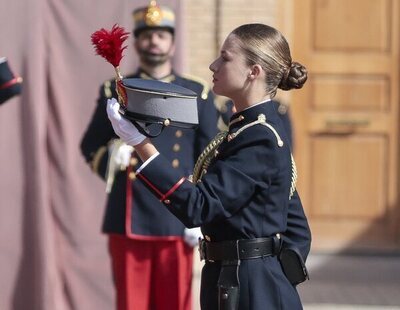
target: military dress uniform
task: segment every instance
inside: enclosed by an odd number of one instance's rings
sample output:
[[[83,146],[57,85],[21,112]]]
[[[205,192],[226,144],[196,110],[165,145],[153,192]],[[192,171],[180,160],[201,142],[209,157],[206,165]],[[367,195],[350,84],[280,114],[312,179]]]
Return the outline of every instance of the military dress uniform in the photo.
[[[282,247],[297,246],[305,260],[310,248],[311,237],[308,224],[295,185],[297,175],[289,144],[281,121],[274,105],[267,101],[253,106],[232,116],[228,132],[217,136],[209,145],[199,159],[206,157],[199,169],[197,165],[191,180],[172,168],[170,163],[161,153],[145,165],[136,175],[169,210],[188,227],[200,226],[205,239],[205,249],[203,253],[206,263],[202,271],[201,298],[201,309],[244,309],[248,310],[281,309],[295,310],[303,308],[295,287],[285,275],[278,259],[278,255]]]
[[[110,235],[110,252],[112,256],[114,275],[124,280],[116,281],[117,292],[125,291],[128,296],[121,297],[117,304],[131,303],[130,307],[120,306],[124,309],[146,309],[146,307],[154,307],[158,309],[191,309],[191,297],[192,261],[193,249],[183,242],[184,225],[166,209],[162,205],[142,183],[137,181],[134,170],[142,164],[139,158],[133,151],[129,167],[123,171],[117,171],[108,197],[102,229],[104,233]],[[165,156],[173,169],[184,175],[191,173],[197,158],[203,149],[217,132],[217,111],[214,104],[213,96],[205,84],[191,78],[186,78],[173,73],[161,80],[182,86],[195,92],[198,96],[199,125],[196,130],[179,128],[170,126],[165,128],[160,136],[151,140]],[[116,97],[114,81],[108,81],[100,90],[100,95],[95,112],[81,143],[81,151],[94,171],[105,179],[110,158],[108,147],[117,138],[107,117],[106,104],[108,98]],[[123,269],[128,259],[122,251],[119,255],[119,248],[123,247],[127,241],[138,248],[132,251],[138,260],[145,260],[150,270],[127,270]],[[137,278],[139,287],[124,287],[125,277]],[[139,70],[136,74],[125,77],[151,79],[146,73]],[[155,292],[157,296],[148,296],[150,291]],[[148,302],[147,298],[156,299]]]

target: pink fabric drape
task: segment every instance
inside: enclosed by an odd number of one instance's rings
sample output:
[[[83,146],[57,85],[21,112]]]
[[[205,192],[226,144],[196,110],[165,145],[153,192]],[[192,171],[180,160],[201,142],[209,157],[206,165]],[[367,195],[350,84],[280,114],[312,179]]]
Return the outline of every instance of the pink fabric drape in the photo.
[[[121,0],[117,1],[73,0],[66,1],[50,0],[29,0],[0,1],[0,56],[6,56],[13,70],[24,78],[22,95],[11,99],[0,107],[0,275],[0,309],[27,310],[114,309],[114,295],[106,239],[100,232],[105,199],[105,184],[88,169],[79,150],[79,142],[93,112],[100,84],[114,75],[113,67],[94,54],[90,41],[90,34],[102,27],[109,28],[116,22],[130,31],[132,27],[131,11],[136,7],[148,4],[147,0],[135,1]],[[178,10],[178,20],[176,68],[180,72],[184,64],[183,13],[179,0],[160,1]],[[121,64],[122,72],[127,74],[134,70],[136,61],[129,39],[129,47]]]

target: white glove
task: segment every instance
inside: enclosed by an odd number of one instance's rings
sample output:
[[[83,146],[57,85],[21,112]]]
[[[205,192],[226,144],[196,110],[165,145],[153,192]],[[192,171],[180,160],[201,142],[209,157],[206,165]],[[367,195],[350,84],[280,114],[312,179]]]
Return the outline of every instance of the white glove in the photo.
[[[199,238],[202,238],[202,234],[199,226],[194,228],[185,228],[184,231],[184,237],[183,235],[184,240],[189,246],[193,247],[197,246],[199,242]]]
[[[129,166],[131,155],[134,149],[132,146],[125,144],[122,140],[118,139],[114,139],[113,141],[109,143],[108,149],[109,155],[109,159],[106,172],[106,193],[110,193],[114,182],[115,176],[119,171],[124,171]]]
[[[134,149],[131,145],[128,145],[124,143],[123,144],[110,146],[109,152],[113,155],[112,160],[114,161],[115,165],[121,168],[121,170],[125,170],[128,166],[130,162],[131,155]]]
[[[115,98],[111,98],[113,99],[108,99],[107,104],[107,115],[111,122],[113,128],[115,132],[123,141],[129,145],[134,146],[140,144],[146,137],[140,133],[134,125],[130,122],[122,117],[119,111],[120,106],[118,102]]]

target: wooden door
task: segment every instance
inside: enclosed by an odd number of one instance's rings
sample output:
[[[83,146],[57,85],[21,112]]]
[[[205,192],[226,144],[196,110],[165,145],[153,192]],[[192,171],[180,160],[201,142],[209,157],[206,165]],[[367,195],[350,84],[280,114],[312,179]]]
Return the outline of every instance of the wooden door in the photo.
[[[292,40],[292,57],[304,64],[309,69],[309,78],[303,90],[293,92],[291,108],[295,131],[295,156],[299,173],[299,191],[309,217],[314,239],[313,245],[314,249],[392,249],[399,246],[399,151],[399,34],[399,0],[295,0],[291,3],[294,18]]]

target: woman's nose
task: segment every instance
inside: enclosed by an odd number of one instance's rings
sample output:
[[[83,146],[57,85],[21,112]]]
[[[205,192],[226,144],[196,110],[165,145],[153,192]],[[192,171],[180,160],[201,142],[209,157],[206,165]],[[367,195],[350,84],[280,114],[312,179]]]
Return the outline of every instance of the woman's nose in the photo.
[[[216,70],[216,60],[212,62],[209,66],[210,71],[215,72]]]

